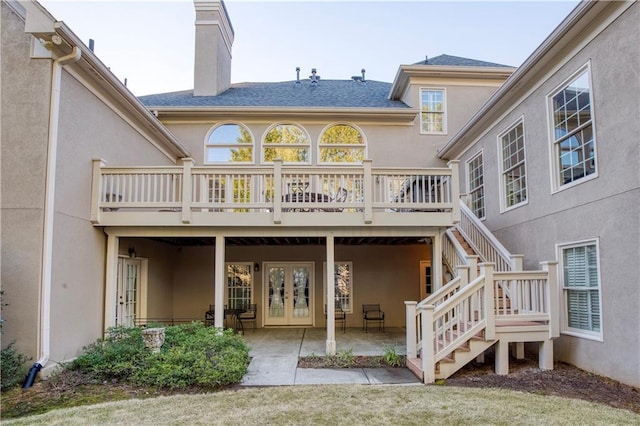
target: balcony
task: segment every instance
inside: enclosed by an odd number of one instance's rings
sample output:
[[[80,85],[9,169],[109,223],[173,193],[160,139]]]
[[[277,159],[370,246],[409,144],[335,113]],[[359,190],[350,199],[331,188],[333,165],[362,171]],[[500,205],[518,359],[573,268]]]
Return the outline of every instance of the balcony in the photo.
[[[314,227],[339,226],[450,226],[459,221],[460,213],[457,201],[459,197],[457,162],[451,162],[447,168],[374,168],[369,160],[358,166],[339,166],[307,167],[283,165],[279,160],[268,166],[211,166],[195,167],[191,159],[183,159],[181,166],[156,167],[107,167],[102,160],[95,160],[93,167],[91,222],[97,226],[298,226]]]

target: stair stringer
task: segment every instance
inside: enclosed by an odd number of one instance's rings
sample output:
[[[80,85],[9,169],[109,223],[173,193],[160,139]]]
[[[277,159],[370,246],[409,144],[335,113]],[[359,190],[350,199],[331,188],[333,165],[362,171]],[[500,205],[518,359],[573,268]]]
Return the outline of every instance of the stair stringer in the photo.
[[[477,338],[473,338],[468,341],[468,346],[458,348],[452,352],[452,357],[443,359],[436,364],[435,379],[446,379],[470,362],[474,360],[497,342],[497,340],[486,340]]]

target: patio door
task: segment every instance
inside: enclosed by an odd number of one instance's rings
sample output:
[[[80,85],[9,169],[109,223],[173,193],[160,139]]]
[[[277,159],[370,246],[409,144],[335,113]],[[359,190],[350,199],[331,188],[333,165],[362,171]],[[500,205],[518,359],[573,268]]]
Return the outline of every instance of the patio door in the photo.
[[[313,304],[313,263],[265,263],[264,268],[264,287],[265,325],[309,326],[313,324],[312,308]]]
[[[116,318],[116,325],[130,327],[134,326],[136,315],[139,311],[139,291],[141,279],[141,259],[129,258],[118,258],[118,272]]]

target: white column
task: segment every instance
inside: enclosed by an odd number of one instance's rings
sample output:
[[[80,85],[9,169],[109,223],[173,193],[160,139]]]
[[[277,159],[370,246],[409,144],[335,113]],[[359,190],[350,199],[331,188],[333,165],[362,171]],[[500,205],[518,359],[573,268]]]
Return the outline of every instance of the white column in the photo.
[[[326,248],[327,254],[326,269],[327,285],[326,283],[327,317],[326,326],[327,326],[326,355],[335,355],[336,351],[335,330],[335,285],[334,281],[335,269],[334,263],[335,259],[334,235],[327,235],[326,240]]]
[[[434,291],[439,289],[443,286],[442,279],[443,274],[442,259],[442,242],[443,232],[439,229],[437,233],[433,238],[432,251],[432,259],[433,287]]]
[[[104,315],[104,324],[105,330],[116,325],[117,294],[118,264],[119,237],[112,235],[108,235],[107,240],[105,286],[105,299],[104,304],[105,308]]]
[[[191,223],[191,215],[192,193],[193,188],[192,171],[195,161],[191,158],[182,158],[183,173],[182,178],[182,195],[181,218],[182,222],[186,224]]]
[[[416,310],[417,302],[413,301],[405,301],[406,311],[406,353],[407,359],[417,358],[416,317]]]
[[[222,329],[224,321],[224,293],[225,271],[225,237],[221,235],[216,235],[215,240],[215,258],[214,285],[215,311],[214,326]]]

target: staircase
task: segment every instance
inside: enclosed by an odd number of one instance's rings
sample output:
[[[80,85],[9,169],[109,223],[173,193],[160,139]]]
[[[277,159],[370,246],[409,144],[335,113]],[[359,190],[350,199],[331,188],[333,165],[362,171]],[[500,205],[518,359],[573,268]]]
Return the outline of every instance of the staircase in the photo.
[[[465,365],[482,355],[488,348],[495,346],[496,374],[508,374],[509,344],[516,345],[518,354],[523,354],[524,342],[539,342],[539,368],[553,369],[553,339],[559,335],[557,290],[555,262],[542,262],[542,271],[522,271],[522,256],[511,255],[467,208],[461,203],[462,218],[460,225],[446,231],[443,242],[443,262],[454,278],[421,302],[405,302],[407,319],[407,367],[426,383],[448,378]]]

